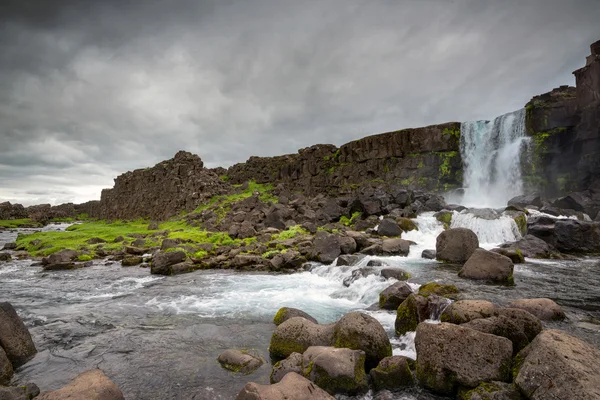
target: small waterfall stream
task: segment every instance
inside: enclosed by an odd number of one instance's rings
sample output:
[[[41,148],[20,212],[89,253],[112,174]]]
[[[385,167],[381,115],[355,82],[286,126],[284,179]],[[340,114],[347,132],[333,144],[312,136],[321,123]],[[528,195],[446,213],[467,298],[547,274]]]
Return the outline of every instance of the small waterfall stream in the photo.
[[[472,207],[500,207],[505,206],[508,200],[522,193],[523,185],[521,176],[520,155],[522,146],[528,139],[525,133],[525,108],[521,110],[503,115],[492,121],[473,121],[461,123],[460,151],[464,167],[463,171],[465,192],[461,204]]]

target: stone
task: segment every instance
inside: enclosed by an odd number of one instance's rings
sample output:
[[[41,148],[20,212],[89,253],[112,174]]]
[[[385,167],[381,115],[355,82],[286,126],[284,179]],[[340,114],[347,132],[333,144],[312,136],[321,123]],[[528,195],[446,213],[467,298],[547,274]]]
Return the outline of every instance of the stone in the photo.
[[[556,330],[545,330],[540,333],[531,344],[518,354],[515,369],[516,374],[514,383],[527,398],[532,400],[559,399],[600,399],[600,365],[598,361],[600,357],[600,350],[564,332]]]
[[[514,355],[528,345],[542,330],[542,323],[537,317],[524,310],[513,308],[507,308],[505,309],[499,309],[496,316],[485,318],[475,319],[467,323],[460,325],[478,331],[504,337],[510,340],[513,344],[513,351]]]
[[[5,352],[1,346],[0,349],[0,385],[8,385],[13,375],[13,367]]]
[[[402,230],[393,220],[389,219],[384,219],[379,222],[377,228],[377,232],[380,236],[393,237],[399,236],[402,234]]]
[[[12,256],[8,253],[0,253],[0,261],[4,262],[13,260],[12,259]]]
[[[366,268],[360,268],[353,271],[352,272],[351,276],[344,278],[343,282],[342,282],[345,287],[348,287],[358,279],[367,277],[371,275],[375,275],[376,274],[376,270],[372,268],[368,267]]]
[[[132,255],[136,255],[140,256],[146,253],[146,249],[141,247],[131,246],[125,246],[124,251],[125,249],[125,253]]]
[[[40,391],[38,387],[33,383],[28,383],[22,386],[8,387],[4,387],[0,386],[0,399],[5,400],[29,400],[35,398],[39,395]]]
[[[31,336],[28,330],[19,316],[11,304],[3,301],[0,305],[0,345],[4,350],[13,367],[17,368],[29,361],[37,352]]]
[[[421,254],[421,257],[427,259],[436,259],[436,251],[432,249],[425,249],[427,250],[423,250]]]
[[[151,265],[151,274],[168,275],[172,275],[172,270],[170,267],[173,265],[183,262],[187,257],[186,253],[182,251],[171,251],[167,252],[159,251],[154,254]]]
[[[379,307],[383,309],[392,310],[397,310],[400,305],[407,297],[413,293],[411,288],[406,282],[400,281],[390,286],[381,292],[379,296]]]
[[[42,263],[45,265],[64,265],[71,264],[75,260],[76,260],[79,254],[77,251],[64,249],[54,253],[47,257],[42,259]]]
[[[415,331],[420,321],[421,322],[428,318],[428,299],[422,296],[411,294],[403,301],[397,309],[395,324],[395,331],[398,336],[402,336],[408,332]]]
[[[527,207],[528,206],[542,207],[543,205],[542,200],[539,194],[533,194],[516,196],[508,201],[508,205],[511,206]]]
[[[419,288],[418,294],[424,297],[428,297],[432,295],[435,295],[452,299],[456,299],[457,296],[460,292],[458,288],[454,285],[448,284],[442,284],[435,282],[429,282]]]
[[[496,248],[489,250],[492,252],[503,255],[504,256],[510,258],[514,265],[515,264],[525,263],[524,257],[522,253],[516,249]]]
[[[106,243],[106,240],[103,239],[98,237],[94,237],[87,240],[86,243],[91,244],[95,244]]]
[[[334,324],[317,324],[311,321],[301,317],[293,317],[278,325],[271,337],[269,349],[271,355],[275,358],[283,359],[289,356],[293,353],[303,353],[311,346],[331,346],[334,342]]]
[[[370,376],[374,387],[376,391],[385,390],[396,390],[411,386],[415,383],[411,367],[414,366],[414,361],[402,356],[392,356],[382,359],[376,368],[371,369]]]
[[[511,285],[514,284],[513,271],[514,265],[511,259],[500,254],[479,248],[474,251],[458,274],[460,277],[478,280],[486,280],[497,283],[502,283]]]
[[[336,235],[321,231],[318,231],[316,235],[313,243],[316,260],[322,263],[327,264],[331,264],[341,253],[341,249],[339,239]]]
[[[459,386],[476,388],[482,381],[495,381],[510,382],[513,350],[510,340],[494,335],[483,333],[457,325],[446,323],[434,324],[420,323],[416,330],[415,343],[417,355],[417,377],[423,386],[427,389],[440,394],[449,395],[455,394]]]
[[[355,255],[341,255],[338,257],[336,262],[336,266],[353,266],[355,265],[361,260],[365,257],[365,255],[359,254]]]
[[[554,234],[556,238],[556,247],[559,251],[567,253],[600,253],[600,223],[579,221],[571,219],[564,219],[562,220],[557,220],[554,225]]]
[[[100,369],[94,369],[82,373],[78,376],[69,384],[57,390],[42,393],[35,399],[40,400],[62,400],[66,399],[73,400],[124,400],[124,396],[116,384],[109,379]]]
[[[532,299],[521,299],[511,302],[507,307],[521,309],[527,311],[543,321],[561,320],[565,319],[565,315],[561,307],[551,299],[543,298],[534,298]]]
[[[448,306],[441,316],[441,322],[449,322],[455,324],[462,324],[480,318],[487,318],[496,314],[497,308],[493,303],[483,300],[459,300]]]
[[[141,264],[143,261],[143,257],[141,256],[125,256],[121,262],[121,263],[123,267],[133,266]]]
[[[5,243],[2,249],[3,250],[14,250],[18,247],[17,246],[16,242],[7,242],[9,243]]]
[[[406,256],[409,254],[411,242],[403,239],[397,238],[383,240],[381,247],[383,254],[388,255],[397,255]]]
[[[365,371],[365,355],[364,351],[345,348],[339,348],[319,346],[311,346],[302,354],[303,362],[303,375],[310,380],[326,391],[331,394],[343,394],[354,395],[368,391],[368,380]]]
[[[288,373],[293,372],[303,375],[303,358],[302,354],[298,353],[293,353],[285,359],[279,361],[274,364],[270,377],[270,383],[274,384],[280,382]]]
[[[525,400],[521,395],[517,387],[513,384],[501,382],[485,382],[480,384],[477,388],[460,392],[457,398],[459,400]]]
[[[161,251],[165,251],[171,248],[178,248],[181,242],[180,239],[173,239],[167,238],[163,240],[161,244]]]
[[[190,260],[186,260],[186,261],[169,266],[170,275],[177,275],[192,272],[197,269],[194,263]]]
[[[500,245],[501,250],[519,252],[523,257],[538,258],[554,258],[558,252],[555,248],[543,240],[533,235],[529,234],[515,242],[507,243]]]
[[[384,265],[384,262],[378,259],[372,259],[367,262],[367,267],[380,267]]]
[[[318,321],[307,313],[299,309],[286,307],[281,307],[278,311],[274,317],[273,321],[275,325],[279,325],[291,318],[297,317],[301,317],[306,319],[314,323],[314,324],[318,324]]]
[[[385,268],[380,271],[382,277],[386,279],[395,279],[399,281],[405,281],[411,278],[411,274],[404,270],[400,268]]]
[[[347,236],[338,236],[338,241],[340,245],[340,250],[342,254],[352,254],[356,252],[357,248],[357,244],[355,240],[351,237]]]
[[[246,350],[237,350],[229,349],[220,354],[217,359],[223,368],[234,372],[238,372],[245,375],[250,374],[264,364],[264,360],[260,356],[253,354]]]
[[[437,260],[452,263],[457,263],[461,264],[466,262],[479,246],[479,242],[477,237],[473,231],[465,228],[453,228],[444,231],[436,238],[436,256]]]
[[[271,385],[261,385],[251,382],[244,387],[236,397],[236,400],[285,400],[289,399],[300,400],[335,400],[332,396],[309,380],[294,372],[290,372],[284,376],[279,383]]]
[[[392,350],[390,341],[385,330],[379,322],[374,318],[366,314],[359,312],[352,312],[345,315],[335,324],[333,333],[334,347],[339,348],[347,348],[355,350],[361,350],[365,352],[366,358],[365,364],[367,371],[374,367],[384,358],[392,355]]]

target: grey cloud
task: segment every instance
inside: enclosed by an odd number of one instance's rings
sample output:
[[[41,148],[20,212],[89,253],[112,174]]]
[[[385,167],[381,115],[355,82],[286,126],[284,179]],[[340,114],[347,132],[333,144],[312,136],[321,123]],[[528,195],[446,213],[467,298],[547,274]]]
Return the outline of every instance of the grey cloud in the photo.
[[[487,119],[522,107],[532,96],[562,84],[574,84],[570,72],[583,64],[590,43],[600,38],[600,2],[593,0],[558,1],[552,0],[487,2],[478,0],[374,1],[359,0],[319,1],[231,0],[158,2],[118,1],[86,2],[73,1],[29,2],[6,0],[0,6],[0,156],[1,199],[35,201],[45,198],[27,192],[46,193],[49,200],[98,198],[102,187],[110,187],[115,176],[125,171],[152,165],[183,149],[198,153],[208,166],[226,166],[246,160],[250,155],[280,155],[317,143],[339,144],[373,133],[456,120]]]

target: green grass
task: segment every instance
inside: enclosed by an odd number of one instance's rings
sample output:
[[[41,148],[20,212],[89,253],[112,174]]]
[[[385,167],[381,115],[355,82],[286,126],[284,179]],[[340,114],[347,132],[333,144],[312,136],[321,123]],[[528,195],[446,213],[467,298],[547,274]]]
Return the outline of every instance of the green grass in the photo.
[[[16,219],[14,220],[0,220],[0,228],[9,229],[19,228],[20,227],[25,225],[26,226],[40,226],[42,225],[29,219]]]
[[[286,240],[294,238],[299,235],[304,235],[309,234],[309,232],[298,225],[297,225],[290,227],[286,230],[278,234],[272,235],[272,240]]]
[[[352,214],[351,218],[345,217],[347,216],[342,216],[340,219],[340,223],[344,224],[346,226],[350,226],[354,224],[362,215],[362,213],[357,211]]]

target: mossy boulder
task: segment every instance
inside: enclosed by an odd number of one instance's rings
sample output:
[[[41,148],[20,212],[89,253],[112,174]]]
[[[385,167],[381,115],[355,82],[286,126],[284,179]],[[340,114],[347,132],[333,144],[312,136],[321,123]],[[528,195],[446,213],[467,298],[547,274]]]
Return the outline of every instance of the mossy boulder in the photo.
[[[449,229],[450,228],[453,215],[453,211],[447,211],[441,210],[443,211],[438,212],[434,215],[439,222],[443,223],[445,229]]]
[[[370,376],[375,390],[397,390],[406,387],[413,386],[415,382],[412,370],[416,365],[414,361],[402,356],[393,356],[382,359],[376,368],[371,369]]]
[[[379,307],[383,309],[392,310],[397,310],[400,305],[407,297],[413,293],[412,288],[405,281],[400,281],[390,286],[382,291],[379,296]]]
[[[218,356],[217,360],[221,365],[224,368],[228,370],[246,375],[251,373],[263,365],[264,361],[257,353],[246,350],[236,350],[230,349],[225,351]]]
[[[517,387],[513,384],[501,382],[482,382],[477,388],[469,390],[464,390],[460,391],[457,397],[458,400],[524,400]]]
[[[514,308],[518,308],[527,311],[540,319],[545,321],[562,320],[566,318],[565,314],[562,309],[557,303],[550,299],[544,298],[536,298],[532,299],[521,299],[510,302],[509,307]]]
[[[400,218],[397,222],[399,227],[400,227],[403,232],[408,232],[414,230],[418,230],[418,226],[417,225],[412,219],[406,218]]]
[[[457,325],[445,323],[437,324],[421,323],[417,328],[415,339],[415,344],[417,355],[417,377],[421,385],[434,392],[445,395],[454,395],[460,386],[474,388],[484,381],[495,381],[510,382],[513,350],[510,340],[497,336],[480,332]]]
[[[281,307],[278,311],[274,317],[273,321],[275,325],[279,325],[284,322],[291,318],[296,317],[301,317],[306,319],[318,325],[318,321],[307,313],[299,309],[286,307]]]
[[[410,331],[415,331],[420,321],[421,310],[426,308],[427,300],[425,297],[412,294],[407,297],[400,305],[397,309],[397,314],[395,322],[395,333],[400,336],[405,334]]]
[[[522,236],[525,236],[527,233],[527,216],[522,212],[521,212],[517,214],[519,215],[514,216],[513,219],[515,222]]]
[[[431,295],[435,295],[452,299],[455,299],[460,292],[458,288],[454,285],[448,284],[442,284],[435,282],[429,282],[419,288],[418,294],[424,297],[428,297]]]
[[[338,348],[318,346],[307,348],[303,355],[303,375],[310,380],[326,391],[331,394],[343,394],[354,395],[368,391],[368,380],[365,370],[365,353],[361,350],[355,350],[347,348]]]
[[[269,349],[271,354],[274,358],[285,359],[293,353],[302,353],[311,346],[331,346],[334,341],[334,324],[317,324],[309,320],[302,317],[293,317],[280,324],[275,330],[271,338]]]
[[[456,324],[461,324],[480,318],[487,318],[497,314],[497,307],[491,302],[484,300],[459,300],[449,305],[444,311],[441,316],[441,322],[448,322]]]
[[[186,260],[187,256],[185,252],[180,250],[178,251],[170,251],[166,252],[160,251],[154,254],[151,266],[151,274],[168,275],[172,275],[173,273],[171,266],[181,263]]]
[[[8,385],[13,375],[13,367],[4,350],[0,346],[0,385]]]
[[[143,261],[143,257],[139,256],[126,256],[121,262],[122,266],[125,267],[138,265],[142,263]]]
[[[384,358],[392,355],[392,350],[390,341],[384,328],[376,319],[366,314],[358,312],[352,312],[343,316],[335,325],[333,333],[334,337],[334,347],[339,348],[346,348],[364,351],[366,356],[366,369],[369,370],[374,367]]]
[[[385,268],[380,271],[381,276],[386,279],[391,279],[391,278],[395,279],[399,281],[405,281],[411,278],[411,274],[404,270],[400,268]],[[372,260],[369,262],[374,261],[378,261],[376,260]]]

